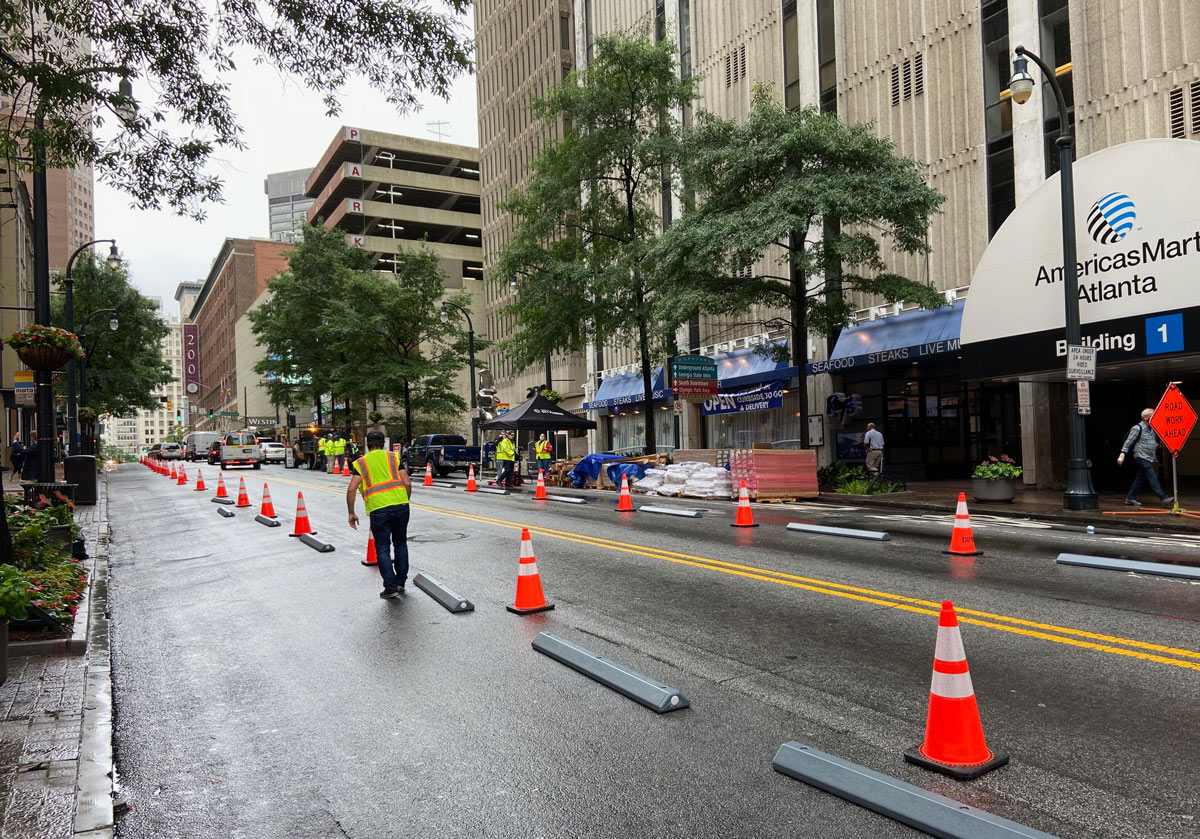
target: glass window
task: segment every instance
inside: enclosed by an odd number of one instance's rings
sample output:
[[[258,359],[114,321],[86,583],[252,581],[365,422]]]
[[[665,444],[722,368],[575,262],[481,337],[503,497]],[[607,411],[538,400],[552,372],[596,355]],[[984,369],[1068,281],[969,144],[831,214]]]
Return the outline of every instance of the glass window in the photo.
[[[788,0],[783,6],[784,93],[785,107],[790,110],[800,107],[799,63],[798,46],[798,23],[795,0]]]
[[[835,42],[835,24],[833,0],[816,0],[817,21],[820,103],[821,112],[836,113],[837,107],[837,76]]]

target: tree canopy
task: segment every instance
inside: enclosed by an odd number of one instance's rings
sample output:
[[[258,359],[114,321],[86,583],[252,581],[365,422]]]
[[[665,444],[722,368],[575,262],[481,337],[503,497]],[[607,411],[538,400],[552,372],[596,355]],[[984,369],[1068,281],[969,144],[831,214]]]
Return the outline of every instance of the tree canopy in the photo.
[[[678,78],[674,44],[617,34],[596,37],[594,61],[533,104],[534,114],[548,124],[563,124],[563,137],[536,157],[527,186],[512,193],[504,206],[514,217],[514,230],[492,269],[493,276],[516,279],[518,295],[509,309],[519,326],[506,348],[516,363],[525,367],[558,350],[581,351],[588,342],[635,341],[640,351],[646,399],[650,399],[653,356],[668,340],[673,324],[660,322],[654,309],[656,272],[648,271],[644,262],[662,226],[654,206],[662,200],[663,182],[683,160],[682,129],[673,115],[696,97],[694,78]],[[654,412],[647,407],[647,449],[654,451]]]
[[[243,49],[323,95],[329,115],[339,112],[339,91],[354,78],[363,78],[400,110],[413,109],[421,89],[445,97],[454,78],[471,68],[471,36],[460,15],[470,9],[470,0],[439,0],[435,8],[421,0],[378,0],[368,3],[328,3],[315,0],[31,0],[27,3],[0,3],[0,24],[5,42],[0,52],[0,94],[14,101],[17,113],[45,115],[45,131],[37,132],[32,119],[0,121],[0,153],[9,160],[28,153],[31,144],[41,146],[50,167],[92,164],[101,179],[128,193],[138,208],[162,208],[201,217],[203,202],[220,200],[221,182],[205,168],[221,148],[241,147],[241,130],[230,104],[230,74],[236,70],[234,54]],[[122,79],[129,79],[132,91],[121,92]]]
[[[86,377],[86,406],[92,413],[128,416],[140,409],[153,410],[161,407],[153,391],[174,380],[174,373],[163,359],[161,341],[169,332],[154,302],[140,294],[130,282],[124,266],[113,268],[89,252],[80,255],[73,269],[75,327],[87,355],[82,366]],[[51,299],[51,323],[65,328],[63,297],[54,294]],[[118,328],[110,331],[109,320],[116,317]],[[99,311],[114,308],[113,313]]]

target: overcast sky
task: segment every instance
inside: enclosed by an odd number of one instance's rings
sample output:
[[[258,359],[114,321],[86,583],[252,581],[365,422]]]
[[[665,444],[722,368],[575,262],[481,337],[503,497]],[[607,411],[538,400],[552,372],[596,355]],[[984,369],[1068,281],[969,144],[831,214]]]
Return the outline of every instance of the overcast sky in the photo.
[[[129,265],[132,282],[146,295],[162,297],[168,314],[179,310],[173,297],[177,284],[184,279],[204,280],[226,237],[268,236],[268,205],[262,182],[268,173],[313,167],[343,124],[430,139],[436,138],[428,123],[442,121],[445,141],[477,147],[476,89],[474,76],[463,76],[456,82],[449,102],[425,95],[419,112],[401,115],[378,94],[361,82],[341,92],[342,111],[338,118],[326,117],[321,97],[269,67],[257,66],[244,57],[233,81],[232,102],[243,132],[244,151],[220,151],[214,171],[223,179],[225,203],[208,205],[206,220],[198,222],[168,213],[131,210],[129,197],[97,181],[95,193],[95,236],[116,239]]]

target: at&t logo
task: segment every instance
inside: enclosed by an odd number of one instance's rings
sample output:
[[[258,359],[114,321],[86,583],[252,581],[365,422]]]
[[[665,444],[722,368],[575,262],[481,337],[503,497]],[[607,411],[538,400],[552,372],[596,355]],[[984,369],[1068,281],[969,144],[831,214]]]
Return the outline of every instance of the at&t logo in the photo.
[[[1094,240],[1101,244],[1109,244],[1123,240],[1133,228],[1136,217],[1135,204],[1129,196],[1122,193],[1112,192],[1097,200],[1088,214],[1087,225],[1089,233]]]

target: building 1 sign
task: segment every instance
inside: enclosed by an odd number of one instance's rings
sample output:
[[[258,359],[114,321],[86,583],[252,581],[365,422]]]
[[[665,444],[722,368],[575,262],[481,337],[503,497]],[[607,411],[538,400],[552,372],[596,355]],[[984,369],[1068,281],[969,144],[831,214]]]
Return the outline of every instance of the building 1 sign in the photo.
[[[1190,140],[1150,139],[1115,146],[1080,159],[1073,167],[1076,201],[1078,298],[1084,346],[1096,348],[1098,364],[1200,350],[1200,284],[1200,205],[1192,192],[1179,184],[1200,183],[1200,144]],[[1046,181],[1009,216],[984,253],[973,276],[962,321],[963,376],[972,379],[1065,370],[1067,349],[1065,342],[1060,190],[1057,174]]]

